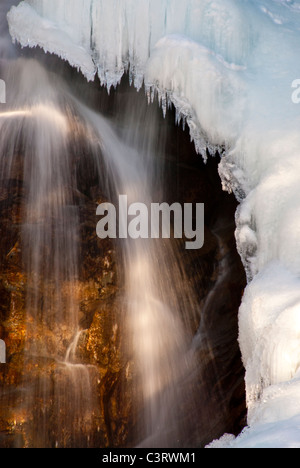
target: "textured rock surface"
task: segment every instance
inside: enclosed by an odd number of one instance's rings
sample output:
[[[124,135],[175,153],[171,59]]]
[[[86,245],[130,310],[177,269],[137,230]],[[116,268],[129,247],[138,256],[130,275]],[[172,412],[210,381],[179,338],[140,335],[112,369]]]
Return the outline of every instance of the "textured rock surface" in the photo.
[[[1,384],[0,439],[1,446],[24,446],[86,445],[93,444],[102,446],[111,445],[125,445],[131,402],[124,404],[124,398],[127,394],[126,387],[130,382],[130,374],[129,365],[120,353],[120,311],[117,305],[116,294],[118,290],[117,283],[114,246],[108,241],[100,241],[95,234],[95,220],[96,201],[84,196],[85,204],[80,206],[80,218],[82,267],[79,278],[70,288],[68,284],[61,284],[63,303],[68,304],[68,295],[72,290],[73,298],[79,305],[79,319],[83,331],[79,338],[76,353],[78,361],[91,365],[91,379],[97,383],[92,386],[98,390],[92,399],[95,404],[93,422],[94,428],[80,428],[77,435],[77,440],[70,440],[69,434],[63,432],[63,420],[69,417],[54,406],[68,408],[67,404],[59,402],[59,396],[70,400],[69,411],[72,411],[72,386],[68,382],[67,370],[55,360],[42,355],[46,344],[48,352],[63,357],[72,338],[72,331],[67,323],[55,323],[49,309],[38,321],[26,306],[26,291],[33,286],[27,279],[22,258],[22,246],[20,234],[24,196],[22,181],[10,180],[8,189],[2,191],[1,203],[0,238],[1,263],[0,274],[1,319],[0,336],[7,344],[7,365],[1,366],[0,379]],[[42,280],[37,278],[34,286],[40,288],[40,310],[44,303],[50,303],[55,291],[55,284],[50,281],[46,284],[42,284]],[[32,401],[29,409],[26,395],[31,386],[38,387],[43,385],[47,389],[43,402],[39,401],[40,393]],[[33,341],[37,355],[31,356],[25,353],[25,335],[27,345]],[[89,434],[93,432],[95,441],[86,441],[85,431]],[[46,439],[44,441],[43,424],[47,424]],[[126,383],[124,393],[120,389],[122,383]],[[64,395],[65,389],[69,389],[69,395]]]

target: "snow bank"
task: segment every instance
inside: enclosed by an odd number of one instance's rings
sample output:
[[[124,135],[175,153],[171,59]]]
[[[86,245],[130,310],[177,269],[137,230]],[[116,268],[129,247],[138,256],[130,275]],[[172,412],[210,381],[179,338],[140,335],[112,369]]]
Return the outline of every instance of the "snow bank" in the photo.
[[[235,439],[231,434],[226,434],[219,440],[213,442],[206,448],[213,449],[224,449],[233,448],[237,449],[246,448],[268,449],[277,448],[300,448],[299,434],[300,422],[300,418],[298,414],[296,417],[274,423],[260,424],[245,429],[239,437]]]
[[[186,120],[198,151],[204,153],[207,144],[212,150],[221,146],[225,151],[219,169],[224,189],[234,192],[240,203],[236,218],[237,228],[236,235],[238,248],[248,276],[248,284],[240,311],[240,342],[246,373],[249,428],[237,439],[227,436],[212,446],[244,447],[299,446],[300,432],[300,292],[300,106],[292,101],[292,83],[300,77],[300,2],[295,0],[89,0],[28,0],[13,8],[8,17],[12,37],[23,45],[39,45],[80,67],[87,77],[93,77],[95,62],[100,80],[110,88],[119,82],[125,70],[129,70],[136,87],[140,88],[144,79],[149,99],[158,91],[164,111],[170,101],[176,105],[178,119]]]

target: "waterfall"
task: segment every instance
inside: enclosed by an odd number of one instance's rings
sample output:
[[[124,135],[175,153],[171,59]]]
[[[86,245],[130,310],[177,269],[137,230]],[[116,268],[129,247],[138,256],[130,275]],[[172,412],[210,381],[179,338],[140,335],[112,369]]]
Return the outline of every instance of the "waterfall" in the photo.
[[[96,367],[78,359],[76,350],[83,330],[80,326],[78,292],[78,283],[80,272],[80,255],[79,209],[74,162],[84,145],[98,173],[98,180],[109,187],[108,194],[112,202],[121,194],[127,194],[128,203],[141,202],[148,206],[158,197],[163,197],[163,163],[155,156],[158,125],[152,111],[142,120],[137,108],[128,109],[125,123],[113,124],[99,114],[89,109],[73,97],[65,83],[34,60],[18,58],[7,65],[5,79],[9,83],[13,97],[0,115],[1,148],[0,173],[2,181],[7,181],[6,190],[13,190],[9,185],[19,170],[19,189],[23,196],[21,237],[20,241],[27,284],[26,295],[26,315],[25,368],[31,372],[35,366],[34,378],[24,377],[25,409],[34,413],[34,424],[28,429],[30,444],[45,447],[50,432],[55,430],[57,437],[56,446],[83,444],[89,446],[96,421],[97,405],[93,384],[99,377]],[[119,262],[124,273],[124,293],[120,300],[127,346],[131,350],[135,367],[135,375],[132,392],[136,387],[139,410],[136,443],[142,446],[167,447],[181,446],[187,443],[195,410],[194,403],[195,387],[189,376],[196,374],[196,362],[189,350],[192,339],[190,322],[196,313],[193,292],[188,287],[184,272],[177,260],[173,241],[156,239],[123,239],[118,241],[120,256]],[[51,400],[51,415],[46,407]]]
[[[180,129],[174,156],[166,151],[175,132],[169,113],[163,120],[160,99],[124,86],[125,81],[109,95],[99,90],[99,83],[89,84],[63,62],[40,52],[20,54],[7,37],[6,25],[0,23],[3,58],[0,62],[1,79],[6,83],[7,104],[0,104],[0,201],[3,212],[2,270],[0,274],[0,293],[3,299],[1,312],[7,319],[0,331],[7,333],[8,370],[0,390],[1,407],[8,407],[3,419],[9,423],[0,432],[9,430],[15,445],[25,447],[113,447],[186,448],[204,444],[233,426],[230,414],[231,402],[238,427],[243,409],[242,368],[235,341],[235,309],[229,304],[220,308],[221,295],[228,286],[235,259],[227,255],[231,228],[225,229],[225,239],[212,223],[206,226],[208,238],[204,251],[192,254],[185,248],[190,237],[183,219],[185,237],[177,239],[175,217],[169,239],[159,235],[168,231],[168,220],[162,216],[160,230],[149,228],[149,239],[122,235],[115,239],[98,239],[96,235],[99,218],[98,206],[107,203],[116,207],[121,200],[126,203],[117,218],[116,232],[121,233],[133,216],[129,208],[142,204],[149,214],[155,204],[194,201],[209,203],[209,218],[219,218],[223,208],[211,194],[218,182],[215,162],[213,181],[207,182],[212,173],[193,172],[201,158],[189,164],[194,155],[194,147]],[[227,379],[232,363],[235,373],[233,386],[223,388],[222,378]],[[222,314],[215,341],[214,328],[219,309]],[[233,223],[231,208],[220,224]],[[6,11],[13,2],[9,0],[2,5]],[[178,182],[184,173],[183,188]],[[224,349],[229,349],[224,363]]]
[[[122,243],[122,251],[125,276],[125,309],[127,328],[132,345],[141,388],[144,410],[142,427],[139,428],[139,436],[144,435],[141,445],[159,447],[176,447],[186,443],[191,431],[191,424],[195,426],[195,382],[187,383],[189,376],[196,375],[196,361],[190,351],[192,337],[188,322],[197,316],[197,305],[192,289],[185,286],[188,282],[176,256],[176,249],[170,240],[152,239],[128,239]],[[147,206],[154,202],[156,193],[164,195],[161,163],[157,165],[153,142],[157,141],[157,122],[153,113],[131,106],[127,112],[131,119],[121,131],[121,140],[117,137],[103,119],[88,112],[88,116],[102,141],[103,153],[106,163],[111,166],[110,172],[117,175],[114,189],[116,194],[125,193],[128,197],[128,204],[142,202]],[[154,180],[158,180],[158,189],[154,190]],[[189,411],[185,406],[189,401]]]
[[[1,136],[1,154],[0,171],[2,183],[20,178],[18,183],[23,195],[23,204],[20,215],[22,222],[20,242],[27,285],[26,302],[26,324],[25,369],[36,367],[39,372],[33,372],[32,382],[25,375],[24,386],[26,390],[25,407],[34,413],[33,433],[30,437],[38,447],[47,444],[49,419],[53,421],[61,444],[65,436],[75,440],[86,421],[81,420],[92,400],[88,370],[77,364],[72,352],[67,352],[65,343],[72,343],[77,336],[79,321],[78,316],[79,308],[76,294],[79,266],[78,250],[79,234],[78,209],[72,189],[74,185],[69,141],[73,116],[68,106],[72,103],[64,95],[62,85],[50,76],[36,61],[18,59],[7,66],[6,82],[10,82],[14,97],[10,101],[10,108],[0,114]],[[46,403],[54,399],[54,414],[50,417],[46,410]],[[14,190],[8,184],[7,191]]]

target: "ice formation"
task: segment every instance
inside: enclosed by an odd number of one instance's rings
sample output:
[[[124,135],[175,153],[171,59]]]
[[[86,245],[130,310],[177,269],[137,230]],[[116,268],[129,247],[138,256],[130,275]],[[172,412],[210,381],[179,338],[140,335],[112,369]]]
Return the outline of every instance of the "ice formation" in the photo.
[[[224,151],[219,170],[224,189],[234,192],[240,203],[236,218],[237,227],[236,234],[237,243],[248,277],[248,284],[240,310],[239,324],[240,328],[239,340],[246,372],[246,380],[249,428],[236,439],[227,435],[212,446],[243,447],[284,447],[299,446],[300,399],[300,110],[297,89],[300,72],[299,48],[300,38],[300,0],[27,0],[9,12],[10,35],[23,46],[40,46],[78,66],[89,80],[97,72],[102,83],[110,87],[117,84],[127,69],[137,88],[144,82],[150,97],[158,91],[164,111],[170,101],[176,106],[178,118],[186,121],[198,151],[203,153],[207,146],[212,149],[222,147]]]

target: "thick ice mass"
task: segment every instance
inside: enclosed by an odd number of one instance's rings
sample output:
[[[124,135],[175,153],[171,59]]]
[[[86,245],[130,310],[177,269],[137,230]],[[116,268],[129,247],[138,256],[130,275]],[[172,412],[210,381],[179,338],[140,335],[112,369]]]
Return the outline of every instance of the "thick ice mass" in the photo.
[[[164,111],[170,101],[176,106],[178,120],[185,119],[198,151],[204,153],[207,146],[212,149],[221,147],[225,150],[219,169],[224,189],[234,192],[241,203],[236,216],[237,228],[237,243],[249,280],[240,311],[240,332],[239,339],[246,371],[249,428],[237,439],[227,436],[213,446],[242,447],[284,447],[299,446],[300,397],[300,198],[300,106],[292,102],[293,82],[300,78],[299,46],[300,42],[300,2],[295,0],[91,0],[27,0],[9,12],[10,35],[23,46],[39,46],[66,59],[91,79],[96,70],[102,83],[110,88],[119,82],[126,69],[138,89],[144,81],[150,99],[158,91]]]
[[[31,47],[40,46],[47,52],[54,53],[66,60],[73,66],[81,70],[84,75],[90,80],[94,78],[96,72],[96,68],[91,56],[91,51],[79,43],[75,42],[73,37],[69,35],[69,31],[64,27],[60,28],[56,23],[47,18],[43,18],[32,8],[26,2],[22,2],[19,7],[12,10],[10,14],[10,18],[14,25],[13,31],[13,38],[19,42],[23,47],[27,46]]]

